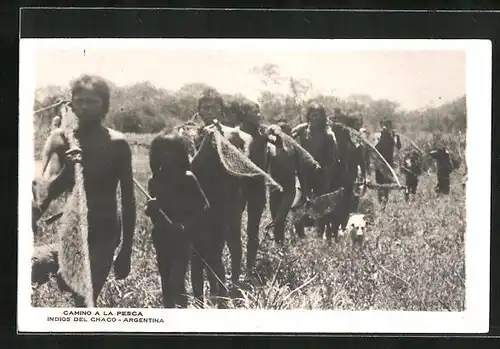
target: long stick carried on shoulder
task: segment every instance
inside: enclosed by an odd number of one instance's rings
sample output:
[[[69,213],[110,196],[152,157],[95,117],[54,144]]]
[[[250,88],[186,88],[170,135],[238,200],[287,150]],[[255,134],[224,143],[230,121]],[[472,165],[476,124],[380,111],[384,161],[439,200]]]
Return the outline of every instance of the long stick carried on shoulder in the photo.
[[[133,178],[134,183],[139,189],[146,197],[149,200],[153,200],[153,199],[149,194],[135,178]],[[160,213],[169,224],[173,224],[173,222],[164,211],[160,208],[158,210]],[[185,228],[182,226],[181,224],[181,228]]]
[[[418,147],[414,141],[407,136],[404,136],[406,135],[400,133],[399,135],[403,137],[409,144],[423,156],[426,154]]]
[[[400,182],[397,175],[394,170],[376,148],[375,146],[374,146],[364,138],[363,138],[359,132],[352,128],[347,126],[344,126],[347,130],[359,140],[370,147],[373,152],[376,156],[376,159],[382,163],[390,173],[392,176],[394,180],[399,187],[403,187]]]

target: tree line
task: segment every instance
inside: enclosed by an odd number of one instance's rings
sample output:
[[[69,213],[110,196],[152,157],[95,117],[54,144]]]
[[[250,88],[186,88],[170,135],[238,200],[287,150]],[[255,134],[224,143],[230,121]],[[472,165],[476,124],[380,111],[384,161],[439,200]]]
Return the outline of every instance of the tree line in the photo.
[[[397,102],[386,99],[376,99],[364,94],[353,94],[346,98],[341,98],[331,94],[313,94],[313,86],[308,80],[282,75],[276,65],[268,64],[261,67],[255,67],[255,73],[261,77],[263,88],[258,99],[264,123],[275,123],[280,120],[286,120],[293,125],[303,121],[307,103],[314,101],[321,103],[325,108],[328,114],[332,115],[337,107],[344,113],[356,113],[363,117],[363,126],[370,131],[378,130],[380,121],[385,118],[390,118],[397,131],[411,136],[424,133],[434,142],[444,137],[461,138],[466,129],[466,99],[465,95],[438,107],[429,107],[416,110],[404,110]],[[197,99],[205,89],[213,87],[203,83],[187,83],[175,91],[159,88],[148,82],[140,82],[127,86],[118,86],[108,80],[111,90],[111,102],[105,125],[125,133],[155,133],[188,120],[197,112]],[[69,99],[69,88],[51,85],[36,89],[34,111],[53,104],[59,99]],[[51,119],[57,114],[57,109],[49,109],[34,115],[36,136],[44,139],[50,130]],[[234,94],[221,94],[227,106],[233,101],[247,100],[246,96],[240,93]],[[273,92],[272,85],[285,86],[285,93]],[[36,149],[40,146],[41,139],[36,141]]]
[[[316,101],[322,104],[332,116],[336,107],[346,113],[358,113],[362,115],[365,127],[372,131],[377,130],[380,120],[389,117],[400,132],[423,131],[433,133],[466,132],[466,98],[463,96],[441,106],[409,111],[400,108],[399,103],[385,99],[373,99],[367,95],[354,94],[344,99],[330,95],[318,95],[307,100],[298,100],[290,95],[263,90],[257,101],[261,108],[264,123],[274,123],[283,119],[295,124],[304,120],[306,104],[312,101]],[[111,105],[105,124],[125,133],[155,133],[170,125],[189,120],[197,110],[197,99],[205,88],[215,88],[203,83],[194,83],[186,84],[176,91],[170,91],[156,87],[146,81],[129,86],[112,86]],[[55,103],[59,99],[69,98],[69,91],[58,86],[49,86],[37,89],[34,110],[37,110]],[[58,110],[50,109],[34,115],[36,125],[49,125]],[[243,94],[222,94],[221,94],[227,106],[233,101],[248,100]]]

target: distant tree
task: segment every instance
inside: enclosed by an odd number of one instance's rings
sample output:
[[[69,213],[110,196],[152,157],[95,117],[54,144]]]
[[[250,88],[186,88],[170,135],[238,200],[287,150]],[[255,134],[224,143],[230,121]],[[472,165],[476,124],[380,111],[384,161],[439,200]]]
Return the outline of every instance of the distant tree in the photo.
[[[284,102],[285,96],[281,94],[276,94],[269,91],[262,91],[258,99],[258,103],[260,104],[260,108],[266,122],[270,123],[274,123],[285,116],[284,113]]]
[[[312,84],[308,79],[285,76],[279,71],[279,67],[275,64],[267,63],[260,67],[255,67],[250,71],[259,76],[266,89],[272,86],[279,87],[283,87],[286,83],[287,91],[285,95],[274,94],[267,89],[262,93],[259,99],[262,104],[266,104],[266,109],[272,106],[277,107],[277,101],[270,101],[272,95],[279,96],[281,108],[275,108],[266,111],[271,112],[267,117],[274,122],[279,114],[279,118],[285,118],[293,123],[301,122],[304,112],[307,96],[312,90]]]
[[[260,77],[260,81],[264,86],[269,87],[270,85],[274,85],[279,86],[283,83],[285,79],[280,75],[279,68],[276,64],[268,63],[262,66],[258,67],[258,66],[251,69],[250,72]]]
[[[368,95],[364,94],[356,94],[356,93],[348,96],[346,102],[358,104],[368,107],[373,101],[372,97]]]

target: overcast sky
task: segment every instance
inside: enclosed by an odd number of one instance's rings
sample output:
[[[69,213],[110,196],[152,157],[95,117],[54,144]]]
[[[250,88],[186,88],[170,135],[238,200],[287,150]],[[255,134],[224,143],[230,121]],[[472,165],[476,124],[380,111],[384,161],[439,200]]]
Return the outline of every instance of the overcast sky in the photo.
[[[386,98],[399,102],[404,109],[414,109],[430,105],[438,105],[465,94],[465,52],[459,51],[364,51],[330,52],[281,52],[248,51],[244,53],[211,49],[110,49],[94,48],[84,49],[36,48],[36,84],[38,88],[50,84],[67,86],[71,79],[85,72],[98,74],[121,86],[147,80],[158,87],[175,90],[186,83],[203,82],[213,86],[223,93],[242,93],[255,101],[263,87],[258,76],[251,72],[252,68],[268,63],[279,65],[282,74],[311,80],[315,93],[331,93],[342,98],[354,93],[367,94],[375,98]]]

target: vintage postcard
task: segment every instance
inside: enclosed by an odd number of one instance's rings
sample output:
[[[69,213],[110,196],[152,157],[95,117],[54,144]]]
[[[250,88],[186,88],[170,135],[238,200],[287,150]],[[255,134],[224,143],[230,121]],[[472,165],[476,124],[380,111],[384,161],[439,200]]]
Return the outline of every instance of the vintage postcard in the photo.
[[[310,40],[228,39],[20,39],[18,332],[339,333],[486,333],[489,328],[489,267],[491,112],[491,42],[484,40]]]

